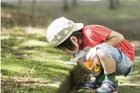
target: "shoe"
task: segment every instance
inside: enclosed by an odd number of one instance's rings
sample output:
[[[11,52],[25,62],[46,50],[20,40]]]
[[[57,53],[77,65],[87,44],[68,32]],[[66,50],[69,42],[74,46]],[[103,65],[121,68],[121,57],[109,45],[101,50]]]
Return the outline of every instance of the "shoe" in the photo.
[[[95,89],[100,87],[102,83],[103,82],[100,82],[97,78],[96,80],[91,82],[92,81],[89,81],[85,82],[85,88],[90,89],[90,88]]]
[[[96,93],[118,93],[118,83],[113,83],[113,82],[109,80],[105,80],[101,83],[103,84],[98,88],[97,87]]]

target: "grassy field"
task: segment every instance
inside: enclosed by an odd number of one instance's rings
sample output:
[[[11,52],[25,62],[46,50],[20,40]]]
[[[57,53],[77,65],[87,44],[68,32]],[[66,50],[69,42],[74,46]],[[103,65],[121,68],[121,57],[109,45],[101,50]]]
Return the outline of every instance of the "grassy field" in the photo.
[[[3,93],[29,93],[29,92],[34,93],[45,93],[53,90],[53,91],[57,89],[59,85],[50,87],[48,83],[53,83],[58,82],[56,81],[62,82],[66,79],[64,78],[69,75],[69,70],[73,67],[71,66],[66,65],[62,62],[68,60],[71,56],[66,54],[61,51],[59,51],[51,46],[46,42],[45,34],[45,30],[43,29],[31,28],[30,26],[29,28],[13,27],[14,28],[7,29],[3,29],[1,37],[2,44],[1,48],[2,54],[1,56],[2,66],[1,70],[2,74],[2,89]]]
[[[45,31],[48,25],[53,19],[57,17],[64,16],[74,20],[77,22],[83,22],[85,25],[90,24],[99,24],[104,25],[118,31],[124,35],[127,39],[132,40],[140,40],[139,36],[140,22],[139,23],[140,17],[140,13],[138,10],[140,2],[136,0],[135,2],[126,2],[128,3],[122,2],[121,7],[116,10],[109,10],[107,7],[107,3],[103,4],[104,3],[100,3],[91,4],[88,6],[82,3],[76,8],[72,8],[68,11],[62,11],[62,4],[58,4],[56,3],[52,5],[48,3],[38,2],[38,6],[34,20],[31,19],[30,4],[26,3],[24,5],[21,14],[17,14],[15,8],[8,8],[2,7],[2,21],[1,44],[1,59],[2,89],[2,93],[56,93],[61,81],[62,83],[69,74],[69,71],[74,67],[64,64],[64,61],[67,61],[73,55],[69,55],[61,51],[54,48],[46,42]],[[134,65],[134,69],[130,76],[124,78],[120,76],[118,77],[120,88],[120,93],[139,93],[140,89],[140,84],[139,80],[140,76],[139,77],[140,72],[139,68],[140,64],[140,55],[136,55],[136,57]]]

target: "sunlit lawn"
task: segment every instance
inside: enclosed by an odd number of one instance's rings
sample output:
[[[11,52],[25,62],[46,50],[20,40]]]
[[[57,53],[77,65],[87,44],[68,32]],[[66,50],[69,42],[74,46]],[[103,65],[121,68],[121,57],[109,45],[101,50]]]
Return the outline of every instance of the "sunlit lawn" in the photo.
[[[67,12],[62,10],[62,6],[57,4],[53,5],[49,5],[49,3],[39,3],[38,1],[37,8],[38,6],[36,13],[34,22],[29,15],[31,15],[30,4],[24,4],[22,11],[20,15],[16,14],[16,8],[2,8],[2,21],[1,44],[1,57],[2,87],[2,91],[10,93],[30,93],[28,92],[35,93],[44,93],[48,92],[55,93],[59,85],[58,81],[62,81],[66,79],[64,78],[69,75],[69,72],[72,68],[72,66],[69,66],[63,63],[63,61],[67,61],[73,55],[69,55],[61,51],[56,49],[47,43],[45,36],[46,32],[47,25],[51,22],[51,20],[57,17],[64,16],[76,21],[77,22],[83,22],[85,25],[93,23],[102,24],[109,27],[109,26],[115,29],[119,29],[121,33],[122,33],[130,40],[134,38],[139,38],[138,28],[140,27],[139,23],[140,13],[138,11],[138,7],[129,7],[123,2],[120,7],[116,10],[110,10],[105,5],[97,7],[98,5],[83,6],[79,4],[78,8],[72,8]],[[131,87],[130,85],[132,83],[139,84],[139,64],[137,61],[134,65],[134,70],[130,76],[130,77],[124,79],[123,77],[118,77],[121,82],[130,84],[128,86],[120,86],[120,91],[128,90],[128,93],[131,93],[131,91],[140,89],[137,85]],[[134,6],[140,2],[138,1],[132,4]],[[56,85],[49,85],[49,83],[56,83]],[[127,32],[133,32],[131,35]],[[129,2],[128,5],[132,5]],[[123,33],[121,30],[125,30]],[[31,25],[36,26],[35,28]]]
[[[69,70],[73,67],[71,66],[66,65],[62,62],[60,62],[60,60],[63,61],[69,60],[70,56],[71,55],[66,55],[65,53],[54,48],[47,43],[45,36],[45,31],[46,30],[42,29],[41,30],[29,27],[28,29],[20,27],[12,27],[14,28],[7,29],[3,29],[1,37],[2,43],[2,50],[1,48],[2,54],[2,59],[1,57],[2,65],[2,70],[1,68],[2,74],[2,80],[11,79],[11,82],[22,78],[24,80],[37,81],[43,81],[48,82],[45,84],[57,81],[63,81],[65,76],[69,75]],[[34,85],[31,86],[27,88],[25,87],[20,86],[22,87],[11,86],[9,87],[13,87],[14,91],[17,89],[17,91],[21,92],[22,91],[27,92],[37,91],[41,91],[37,93],[47,93],[42,91],[50,91],[49,87],[46,88],[46,89],[43,87],[37,88],[37,89],[33,87]],[[1,88],[5,88],[6,91],[10,91],[10,89],[6,85]],[[25,83],[24,81],[22,82]]]

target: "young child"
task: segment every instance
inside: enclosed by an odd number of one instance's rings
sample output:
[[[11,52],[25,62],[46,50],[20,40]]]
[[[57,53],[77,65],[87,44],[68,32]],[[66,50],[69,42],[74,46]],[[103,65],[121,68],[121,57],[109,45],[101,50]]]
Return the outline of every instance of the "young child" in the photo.
[[[122,34],[100,25],[92,25],[84,26],[83,23],[75,23],[72,21],[64,17],[62,17],[53,21],[47,29],[46,37],[48,42],[54,46],[68,53],[74,54],[74,55],[78,53],[78,52],[86,47],[90,47],[90,49],[86,56],[86,60],[93,60],[95,56],[99,56],[98,57],[100,60],[101,65],[103,69],[103,73],[96,77],[96,80],[90,84],[84,84],[88,86],[88,87],[97,88],[96,91],[98,93],[114,93],[118,92],[118,84],[117,84],[115,79],[116,75],[122,75],[126,76],[131,72],[134,59],[134,49],[128,41],[124,38]]]

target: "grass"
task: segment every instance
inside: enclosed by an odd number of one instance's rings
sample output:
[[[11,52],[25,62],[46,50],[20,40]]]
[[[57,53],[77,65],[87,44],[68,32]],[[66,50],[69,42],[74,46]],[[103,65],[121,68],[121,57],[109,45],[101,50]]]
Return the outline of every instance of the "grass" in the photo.
[[[65,79],[64,77],[69,75],[69,70],[73,69],[72,68],[72,66],[65,65],[64,63],[59,61],[60,60],[65,61],[70,59],[71,55],[66,55],[65,53],[54,48],[46,42],[46,40],[45,36],[38,33],[34,34],[36,33],[31,34],[27,33],[25,28],[19,27],[14,27],[12,28],[3,30],[1,35],[2,47],[1,52],[2,50],[2,59],[1,57],[2,64],[1,72],[2,70],[2,80],[6,78],[4,77],[7,77],[11,79],[14,77],[16,77],[17,81],[19,78],[23,78],[25,79],[27,78],[31,80],[35,80],[39,81],[43,80],[47,82],[47,83],[51,83],[57,81],[62,81]],[[14,91],[20,92],[24,91],[24,93],[46,93],[46,91],[50,91],[51,87],[47,89],[45,87],[33,88],[31,87],[27,88],[22,86],[17,88],[13,87],[16,90]],[[9,89],[8,86],[6,91],[11,91],[9,90],[12,86],[11,85]],[[42,32],[45,33],[45,31],[46,30],[42,29]],[[53,91],[56,90],[55,86],[53,90]],[[36,92],[39,91],[41,92]]]
[[[139,40],[139,20],[140,12],[137,11],[139,6],[139,2],[138,0],[135,2],[128,2],[126,3],[122,1],[120,8],[116,10],[109,10],[106,5],[108,3],[97,5],[99,4],[94,3],[90,5],[80,5],[76,8],[72,8],[68,11],[62,11],[62,7],[60,3],[54,5],[47,3],[41,2],[37,4],[38,8],[36,10],[35,20],[31,20],[31,7],[29,3],[23,4],[24,5],[21,13],[19,14],[16,13],[16,8],[8,8],[2,7],[2,21],[1,44],[1,57],[2,65],[1,69],[2,75],[2,89],[3,93],[7,92],[8,93],[47,93],[54,93],[58,90],[59,83],[57,83],[65,80],[65,77],[69,75],[69,72],[72,68],[72,66],[65,65],[62,61],[68,61],[72,56],[54,48],[46,42],[45,33],[46,28],[51,21],[57,17],[64,16],[69,18],[78,22],[83,22],[85,25],[90,24],[97,24],[104,25],[117,31],[123,34],[127,39],[131,40],[135,39]],[[140,76],[139,65],[139,61],[134,63],[133,71],[129,76],[125,78],[121,77],[117,77],[119,78],[120,89],[121,93],[139,93],[140,89],[139,84],[140,84],[139,80]],[[54,85],[49,85],[50,83],[54,83]],[[131,85],[135,83],[137,85]]]

